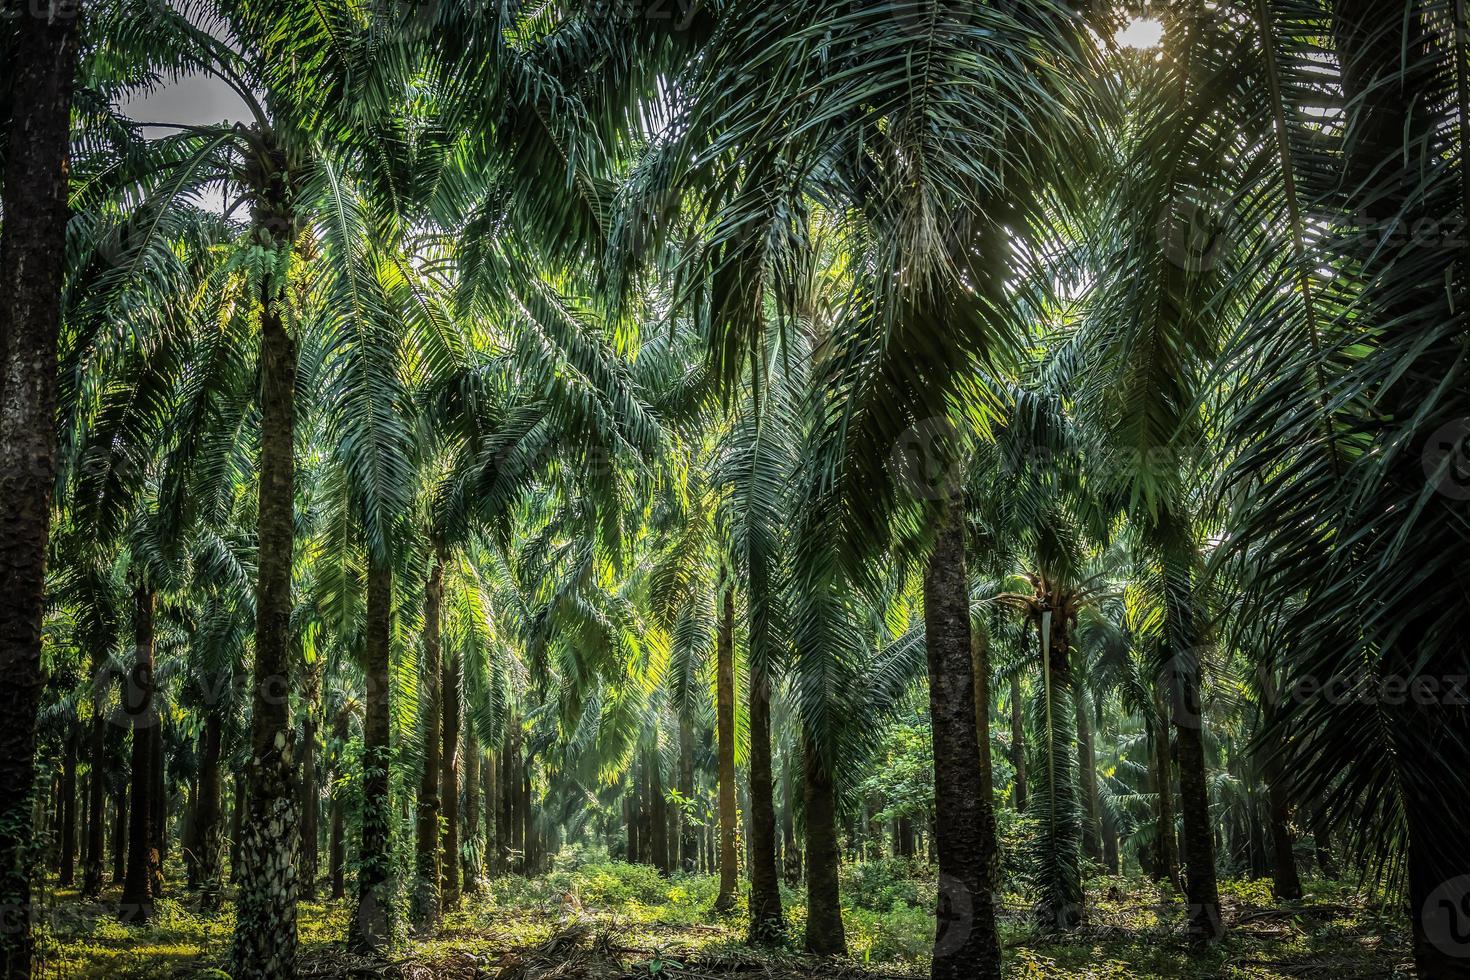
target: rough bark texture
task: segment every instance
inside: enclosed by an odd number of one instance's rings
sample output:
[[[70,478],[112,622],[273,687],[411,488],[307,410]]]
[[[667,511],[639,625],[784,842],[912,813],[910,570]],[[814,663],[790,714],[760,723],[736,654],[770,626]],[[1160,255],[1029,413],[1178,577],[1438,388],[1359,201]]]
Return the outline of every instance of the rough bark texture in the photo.
[[[198,799],[194,814],[201,910],[207,912],[217,911],[220,905],[221,793],[222,719],[218,710],[211,710],[206,714],[201,739]]]
[[[750,916],[749,940],[758,944],[776,944],[783,939],[785,930],[776,860],[776,823],[772,764],[769,678],[767,672],[751,667],[750,677],[749,723],[750,731],[750,843],[751,847],[749,912]]]
[[[291,709],[291,576],[294,539],[294,396],[297,349],[286,328],[283,310],[285,283],[270,275],[260,287],[260,439],[255,654],[251,704],[250,757],[246,767],[248,812],[242,828],[235,928],[229,963],[234,980],[268,980],[294,976],[296,953],[296,861],[299,821]],[[284,154],[261,160],[253,183],[262,190],[252,217],[253,233],[262,244],[276,253],[290,248],[292,221]]]
[[[135,662],[124,684],[123,707],[131,727],[131,763],[127,869],[119,909],[119,919],[132,923],[146,922],[152,914],[157,853],[153,846],[152,822],[155,808],[150,798],[154,790],[152,741],[158,721],[154,701],[154,596],[149,588],[138,586],[134,597]]]
[[[1270,828],[1272,843],[1272,866],[1273,888],[1276,898],[1284,900],[1296,900],[1301,898],[1303,893],[1293,851],[1293,839],[1289,825],[1288,791],[1284,772],[1274,771],[1268,786],[1270,813]]]
[[[958,502],[949,502],[924,575],[924,609],[934,761],[936,823],[935,832],[939,872],[937,919],[931,974],[935,980],[968,980],[1000,977],[1001,953],[996,925],[992,879],[996,844],[992,804],[982,769],[977,720],[976,685],[966,569],[963,512]]]
[[[33,793],[46,554],[56,459],[56,366],[66,227],[68,216],[69,121],[78,45],[78,6],[6,0],[3,13],[14,16],[15,57],[5,66],[11,101],[0,211],[6,216],[0,230],[0,461],[0,638],[0,787],[0,908],[6,909],[6,928],[0,930],[0,974],[9,980],[31,976],[30,881]]]
[[[363,797],[357,907],[349,928],[348,949],[361,954],[379,954],[385,950],[393,938],[394,886],[392,879],[391,831],[392,821],[389,768],[391,756],[390,741],[389,662],[391,631],[392,571],[387,563],[374,557],[369,561],[364,669],[367,685],[364,720]]]
[[[846,956],[845,931],[841,915],[838,873],[839,861],[839,846],[837,834],[835,790],[830,773],[826,768],[811,738],[808,734],[804,739],[804,804],[807,874],[807,894],[808,914],[804,941],[805,951],[820,956]]]
[[[734,616],[734,589],[727,583],[722,592],[717,638],[717,708],[716,715],[720,836],[720,889],[714,908],[721,912],[733,908],[738,887],[736,838],[735,727],[734,643],[733,638]]]
[[[441,906],[445,912],[459,908],[461,896],[459,852],[459,823],[458,750],[460,735],[460,673],[458,660],[453,657],[442,657],[443,722],[441,766],[441,805],[444,821],[443,851],[441,855]]]
[[[416,878],[411,904],[411,920],[416,928],[430,932],[438,923],[440,914],[439,820],[441,811],[440,790],[440,758],[442,738],[441,665],[441,621],[443,562],[436,554],[425,589],[424,604],[425,625],[420,697],[422,705],[423,766],[418,790],[415,831],[415,860]]]

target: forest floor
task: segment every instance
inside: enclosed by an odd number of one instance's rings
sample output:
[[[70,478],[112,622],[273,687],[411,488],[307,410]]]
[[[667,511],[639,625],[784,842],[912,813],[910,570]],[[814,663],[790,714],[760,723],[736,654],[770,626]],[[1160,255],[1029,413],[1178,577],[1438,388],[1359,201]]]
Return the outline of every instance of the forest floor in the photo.
[[[661,878],[650,868],[612,863],[586,865],[537,879],[499,878],[446,918],[442,932],[430,939],[406,939],[386,962],[354,958],[341,951],[352,903],[303,903],[299,911],[301,980],[384,978],[388,980],[606,980],[667,975],[682,980],[706,980],[738,974],[746,980],[822,977],[831,980],[889,980],[926,976],[934,886],[921,867],[887,861],[844,868],[844,916],[851,959],[816,963],[797,954],[805,910],[800,891],[786,894],[792,949],[758,952],[743,944],[744,918],[710,913],[718,882],[704,875]],[[1001,926],[1007,978],[1094,980],[1133,978],[1384,980],[1413,977],[1404,916],[1344,884],[1310,880],[1302,902],[1275,903],[1267,881],[1227,881],[1220,884],[1228,938],[1209,953],[1190,957],[1182,932],[1184,905],[1140,878],[1099,878],[1089,883],[1087,923],[1064,936],[1038,934],[1028,923],[1024,899],[1005,895]],[[224,980],[223,962],[233,924],[229,909],[215,918],[196,915],[191,901],[161,900],[153,924],[133,928],[116,923],[116,890],[85,902],[75,892],[50,889],[40,897],[37,978],[48,979]]]

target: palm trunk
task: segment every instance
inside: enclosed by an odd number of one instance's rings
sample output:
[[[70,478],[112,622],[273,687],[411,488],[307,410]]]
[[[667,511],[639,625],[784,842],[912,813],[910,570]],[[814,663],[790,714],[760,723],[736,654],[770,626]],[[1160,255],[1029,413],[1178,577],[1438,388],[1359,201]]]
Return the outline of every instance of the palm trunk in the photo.
[[[802,872],[801,865],[801,849],[797,842],[795,822],[795,792],[792,775],[792,760],[788,751],[783,758],[782,776],[784,804],[782,809],[783,863],[784,878],[789,886],[794,887],[800,882]]]
[[[421,931],[431,931],[438,923],[441,909],[439,852],[440,784],[440,755],[442,742],[441,663],[441,619],[443,558],[436,552],[425,589],[424,604],[425,626],[421,680],[423,763],[417,798],[415,848],[416,881],[411,906],[411,921]]]
[[[942,522],[924,575],[924,613],[933,743],[937,849],[939,880],[931,977],[935,980],[1000,980],[1001,951],[996,926],[993,887],[996,865],[995,821],[989,786],[988,737],[983,755],[979,733],[982,720],[988,736],[988,718],[985,707],[977,704],[977,685],[983,689],[989,674],[983,644],[973,642],[965,554],[964,516],[960,500],[946,501]]]
[[[717,634],[717,739],[720,839],[720,890],[714,907],[717,912],[724,912],[733,908],[738,885],[736,838],[736,809],[734,725],[735,705],[733,628],[734,624],[734,587],[727,581],[722,591],[720,615]]]
[[[121,886],[125,881],[129,818],[128,797],[128,783],[120,779],[114,792],[114,810],[115,818],[113,823],[112,844],[112,884]]]
[[[392,568],[381,558],[374,555],[369,560],[363,669],[367,685],[364,719],[363,792],[357,909],[349,928],[348,946],[351,951],[366,955],[382,954],[393,938],[395,899],[391,847],[392,813],[390,793],[390,655],[392,599]]]
[[[483,850],[480,828],[481,763],[480,748],[475,738],[471,725],[465,725],[463,755],[465,773],[464,798],[465,803],[464,822],[465,844],[462,863],[463,889],[466,894],[479,894],[482,875],[481,857]]]
[[[1020,683],[1019,678],[1013,675],[1010,680],[1010,721],[1012,748],[1012,762],[1015,770],[1013,802],[1016,810],[1020,812],[1025,810],[1028,790],[1027,781],[1025,744]]]
[[[680,867],[687,873],[695,872],[698,864],[698,843],[697,826],[691,809],[694,793],[693,728],[691,719],[681,713],[678,720],[679,750],[680,763],[678,788],[682,801],[682,807],[679,818]]]
[[[1045,600],[1053,612],[1043,612],[1038,628],[1043,644],[1041,693],[1033,724],[1041,739],[1041,770],[1030,802],[1031,810],[1042,824],[1042,833],[1035,845],[1037,860],[1047,869],[1034,904],[1038,922],[1046,929],[1071,929],[1080,924],[1085,896],[1081,879],[1082,821],[1077,799],[1075,732],[1074,685],[1071,660],[1070,601],[1065,593],[1048,592]]]
[[[167,854],[168,830],[168,801],[163,747],[162,722],[165,713],[163,705],[156,705],[154,715],[157,722],[149,733],[151,758],[150,771],[153,781],[152,791],[149,796],[149,803],[153,808],[150,819],[153,858],[151,864],[153,878],[152,893],[155,898],[162,896],[165,879],[164,870]],[[155,687],[154,699],[157,703],[158,695]]]
[[[443,721],[441,765],[441,804],[444,820],[443,852],[441,858],[442,891],[441,904],[445,912],[459,908],[461,893],[459,853],[459,825],[458,749],[460,734],[460,674],[458,660],[451,656],[442,658]]]
[[[33,835],[32,813],[37,716],[41,686],[41,634],[50,510],[56,463],[56,364],[68,210],[69,121],[78,47],[79,4],[5,2],[4,10],[13,36],[12,56],[6,67],[10,112],[0,210],[5,217],[0,229],[0,461],[0,625],[0,778],[0,906],[8,910],[6,927],[0,930],[0,976],[13,980],[30,977],[33,945],[30,927],[31,893],[27,858]]]
[[[841,914],[839,882],[839,848],[837,835],[835,790],[830,772],[823,762],[809,734],[804,737],[804,793],[808,914],[804,942],[806,952],[819,956],[846,956],[845,931]]]
[[[1177,738],[1180,781],[1180,807],[1184,832],[1186,896],[1190,909],[1190,937],[1193,942],[1206,945],[1216,943],[1223,934],[1216,877],[1213,828],[1209,813],[1206,766],[1204,755],[1199,665],[1193,648],[1194,636],[1191,578],[1187,564],[1180,563],[1171,547],[1165,557],[1165,613],[1169,631],[1174,702],[1173,720]]]
[[[1179,888],[1179,871],[1177,851],[1175,845],[1175,822],[1172,787],[1172,767],[1166,718],[1161,702],[1155,705],[1155,710],[1149,714],[1148,724],[1151,747],[1152,784],[1156,797],[1156,861],[1154,867],[1156,877],[1175,888]]]
[[[529,869],[526,862],[526,820],[523,787],[522,733],[519,720],[513,717],[508,762],[508,776],[505,788],[507,799],[506,810],[511,840],[512,851],[517,855],[515,868],[518,873],[529,874]]]
[[[345,808],[341,791],[336,784],[343,775],[341,764],[342,750],[349,737],[349,713],[345,707],[337,711],[334,718],[332,735],[335,755],[333,788],[330,799],[329,860],[330,898],[334,901],[345,899]]]
[[[303,745],[301,767],[301,839],[298,874],[301,900],[315,901],[319,866],[319,833],[320,789],[317,776],[318,720],[321,709],[320,692],[322,661],[319,659],[306,670],[307,684],[303,725]]]
[[[650,816],[652,863],[661,874],[667,875],[670,870],[667,861],[668,856],[667,819],[666,801],[663,791],[660,763],[656,747],[649,747],[645,756],[649,784]]]
[[[1078,745],[1079,787],[1082,797],[1084,854],[1094,862],[1101,862],[1103,858],[1103,845],[1099,814],[1099,799],[1095,756],[1086,696],[1079,682],[1075,694],[1075,711]]]
[[[211,913],[219,910],[221,889],[220,878],[220,832],[221,790],[220,767],[222,752],[222,719],[218,710],[211,710],[206,714],[202,733],[198,797],[195,816],[198,875],[201,889],[201,911]]]
[[[86,831],[87,845],[83,871],[82,893],[84,897],[94,897],[101,893],[103,876],[105,823],[104,817],[106,789],[104,775],[107,771],[104,711],[107,683],[102,680],[101,655],[94,659],[94,685],[89,737],[89,753],[90,775],[88,783],[89,804]]]
[[[1268,787],[1270,812],[1270,829],[1272,841],[1272,865],[1273,889],[1277,898],[1281,900],[1299,900],[1302,896],[1302,886],[1297,872],[1293,850],[1293,840],[1289,827],[1288,791],[1285,772],[1274,771]]]
[[[154,594],[144,586],[138,586],[134,596],[135,663],[125,682],[124,709],[131,722],[131,763],[127,869],[118,917],[128,923],[146,923],[152,914],[157,853],[153,846],[152,822],[156,808],[150,798],[154,788],[152,741],[158,723],[154,702]]]
[[[294,394],[297,360],[296,344],[287,332],[283,308],[286,283],[269,275],[262,280],[260,300],[260,436],[255,655],[250,736],[250,758],[246,768],[248,814],[242,829],[235,928],[228,969],[235,980],[269,980],[294,976],[297,942],[295,861],[299,829],[291,717],[291,580],[294,526]],[[256,202],[251,224],[258,237],[280,252],[290,249],[294,220],[288,209],[284,154],[258,165],[270,169],[255,185],[265,189]]]
[[[58,887],[69,888],[74,884],[76,858],[77,816],[76,812],[77,790],[76,766],[77,762],[77,733],[75,727],[70,725],[64,740],[64,750],[61,785],[62,803],[60,859],[58,873]]]
[[[764,670],[756,670],[753,664],[750,674],[749,724],[750,730],[750,873],[751,889],[749,899],[750,924],[749,939],[754,944],[776,944],[784,938],[785,928],[776,859],[776,823],[772,766],[769,676]]]
[[[247,794],[247,787],[245,775],[242,771],[237,771],[233,783],[231,823],[230,864],[230,882],[237,885],[239,878],[240,860],[240,847],[243,834]]]

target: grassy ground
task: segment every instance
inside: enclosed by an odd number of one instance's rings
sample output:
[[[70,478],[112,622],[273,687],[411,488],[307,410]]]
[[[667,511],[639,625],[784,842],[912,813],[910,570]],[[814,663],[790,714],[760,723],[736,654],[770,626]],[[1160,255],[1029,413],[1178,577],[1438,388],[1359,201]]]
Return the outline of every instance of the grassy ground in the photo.
[[[718,884],[707,876],[660,878],[652,869],[612,863],[590,864],[537,879],[500,878],[446,919],[442,933],[431,939],[404,939],[388,971],[340,953],[351,904],[304,903],[299,911],[303,975],[315,978],[398,975],[408,980],[521,980],[551,973],[569,977],[681,975],[691,980],[734,967],[771,976],[923,975],[932,932],[933,883],[918,869],[892,861],[848,867],[844,873],[845,919],[852,961],[817,969],[792,950],[755,954],[741,942],[745,923],[738,915],[720,919],[709,912]],[[1221,892],[1229,936],[1218,948],[1191,958],[1181,935],[1183,903],[1140,880],[1098,879],[1089,885],[1087,926],[1067,936],[1041,936],[1028,926],[1023,898],[1007,894],[1001,922],[1008,977],[1039,979],[1174,978],[1373,980],[1412,976],[1403,918],[1337,883],[1311,882],[1301,903],[1274,903],[1267,882],[1223,882]],[[71,890],[43,894],[38,946],[41,978],[218,978],[233,922],[230,912],[211,918],[197,916],[188,902],[162,900],[154,923],[137,929],[115,923],[116,892],[86,903]],[[805,913],[800,892],[786,894],[791,933],[799,938]]]

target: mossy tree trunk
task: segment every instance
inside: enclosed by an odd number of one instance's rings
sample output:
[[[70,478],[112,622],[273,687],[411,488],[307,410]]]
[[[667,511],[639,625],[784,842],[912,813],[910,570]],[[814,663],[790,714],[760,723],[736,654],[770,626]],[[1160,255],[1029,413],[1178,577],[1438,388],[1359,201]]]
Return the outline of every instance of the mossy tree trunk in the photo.
[[[836,799],[832,777],[808,732],[804,739],[804,762],[803,769],[808,913],[804,941],[806,952],[819,956],[846,956],[845,931],[841,915],[839,880],[839,844],[837,834]]]

